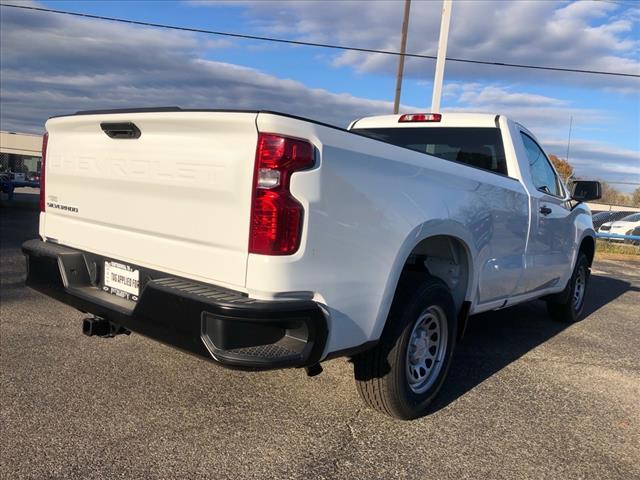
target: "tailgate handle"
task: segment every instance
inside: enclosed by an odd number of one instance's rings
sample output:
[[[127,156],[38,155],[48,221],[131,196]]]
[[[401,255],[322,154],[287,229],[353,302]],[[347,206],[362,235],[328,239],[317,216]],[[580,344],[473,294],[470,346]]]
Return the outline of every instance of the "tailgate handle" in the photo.
[[[102,122],[100,125],[105,134],[111,138],[116,139],[138,139],[141,135],[141,131],[133,122]]]

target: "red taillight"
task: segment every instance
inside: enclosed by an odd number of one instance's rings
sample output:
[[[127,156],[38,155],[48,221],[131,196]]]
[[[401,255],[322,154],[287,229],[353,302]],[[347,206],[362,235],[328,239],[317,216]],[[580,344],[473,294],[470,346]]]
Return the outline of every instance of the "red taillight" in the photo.
[[[46,158],[48,139],[48,131],[43,135],[42,146],[41,171],[40,172],[40,198],[39,196],[40,211],[44,213],[46,204],[45,197]]]
[[[404,114],[400,117],[398,121],[399,123],[410,122],[441,122],[442,115],[438,113],[420,113],[418,114]]]
[[[261,132],[258,137],[254,176],[254,187],[251,213],[249,247],[249,252],[266,255],[288,255],[296,252],[300,244],[304,211],[302,206],[289,192],[290,177],[293,172],[310,168],[314,163],[313,147],[309,141]]]

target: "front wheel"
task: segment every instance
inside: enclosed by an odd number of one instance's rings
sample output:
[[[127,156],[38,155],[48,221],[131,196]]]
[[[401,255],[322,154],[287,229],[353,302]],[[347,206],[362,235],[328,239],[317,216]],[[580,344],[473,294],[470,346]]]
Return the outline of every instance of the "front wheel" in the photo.
[[[579,321],[583,312],[586,294],[590,273],[589,263],[585,254],[580,252],[573,272],[565,290],[560,296],[547,300],[547,309],[549,314],[554,320],[566,323],[573,323]]]
[[[424,415],[443,384],[450,365],[456,337],[457,323],[453,299],[447,286],[438,279],[422,275],[404,278],[399,287],[379,343],[372,349],[354,358],[354,371],[358,392],[368,406],[390,416],[401,419],[413,419]]]

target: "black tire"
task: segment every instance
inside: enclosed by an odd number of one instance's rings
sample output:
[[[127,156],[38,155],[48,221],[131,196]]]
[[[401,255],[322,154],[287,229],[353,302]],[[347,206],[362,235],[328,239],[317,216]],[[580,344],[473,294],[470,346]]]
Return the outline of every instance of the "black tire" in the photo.
[[[457,319],[453,300],[447,285],[438,279],[421,274],[411,275],[402,278],[379,342],[375,347],[354,358],[354,371],[357,389],[364,402],[371,408],[398,419],[412,419],[425,415],[429,406],[441,388],[449,369],[457,335]],[[433,338],[429,329],[432,325],[426,325],[424,318],[429,318],[429,312],[435,312],[435,317],[444,317],[437,321],[442,324],[438,331],[446,341],[444,346],[440,343],[436,350],[438,360],[434,360],[428,368],[432,369],[422,386],[426,390],[417,392],[417,384],[410,385],[409,374],[409,362],[407,354],[410,339],[414,338],[414,327],[420,329],[418,320],[422,319],[423,338]],[[423,345],[422,352],[431,351],[432,346],[428,347]],[[412,371],[422,373],[421,367],[413,367]],[[412,352],[417,351],[414,343]]]
[[[553,320],[565,323],[574,323],[580,320],[583,313],[590,273],[589,262],[585,253],[581,251],[578,256],[574,270],[565,290],[558,295],[552,297],[547,300],[547,311]],[[583,290],[579,301],[576,301],[576,291],[578,282],[582,282],[581,287]]]

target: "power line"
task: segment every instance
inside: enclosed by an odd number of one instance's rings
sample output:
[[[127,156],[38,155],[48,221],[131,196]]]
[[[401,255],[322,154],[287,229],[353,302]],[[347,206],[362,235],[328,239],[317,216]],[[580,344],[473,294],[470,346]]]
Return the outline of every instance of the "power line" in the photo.
[[[402,53],[394,51],[355,47],[333,44],[310,42],[236,33],[184,27],[112,17],[44,8],[31,6],[6,4],[2,3],[0,6],[35,11],[116,22],[128,24],[205,34],[278,43],[351,51],[410,57],[424,59],[437,60],[436,56],[412,53]],[[640,74],[579,69],[499,62],[446,57],[447,61],[463,63],[486,65],[517,68],[577,73],[640,78]]]
[[[591,0],[594,1],[599,1],[605,3],[613,4],[623,6],[630,7],[635,4],[635,0],[632,2],[625,2],[622,0]]]

